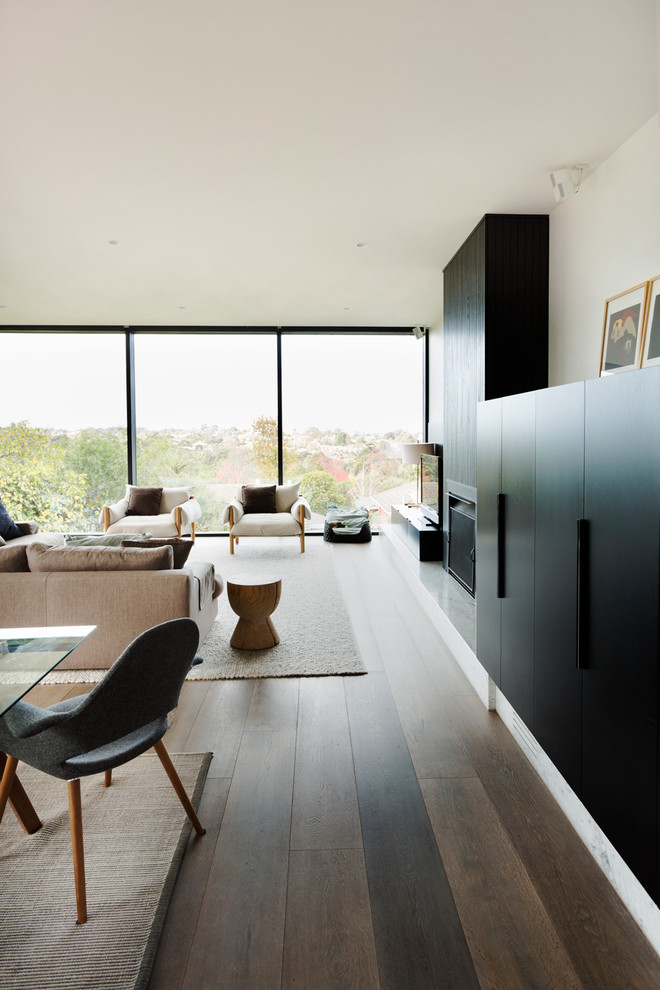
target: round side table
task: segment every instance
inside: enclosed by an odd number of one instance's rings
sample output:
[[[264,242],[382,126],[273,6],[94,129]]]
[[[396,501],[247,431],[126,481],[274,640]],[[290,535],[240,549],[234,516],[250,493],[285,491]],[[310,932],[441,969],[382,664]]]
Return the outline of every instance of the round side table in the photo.
[[[276,645],[281,641],[270,617],[279,604],[281,593],[281,578],[274,576],[260,576],[250,575],[243,577],[235,577],[226,581],[227,593],[230,606],[239,617],[230,641],[232,647],[245,650],[266,649]]]

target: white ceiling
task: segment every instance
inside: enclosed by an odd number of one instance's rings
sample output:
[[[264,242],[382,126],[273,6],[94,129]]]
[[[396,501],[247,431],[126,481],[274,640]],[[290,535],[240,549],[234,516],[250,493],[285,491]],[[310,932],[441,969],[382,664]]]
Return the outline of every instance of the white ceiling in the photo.
[[[581,161],[593,169],[658,111],[656,0],[333,0],[0,0],[0,324],[336,326],[433,324],[442,312],[442,269],[485,212],[550,212],[555,206],[548,172]]]

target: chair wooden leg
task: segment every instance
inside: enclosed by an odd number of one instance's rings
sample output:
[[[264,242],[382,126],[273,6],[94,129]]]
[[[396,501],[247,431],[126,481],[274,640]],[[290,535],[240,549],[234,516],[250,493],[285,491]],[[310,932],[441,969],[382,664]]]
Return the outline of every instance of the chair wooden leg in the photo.
[[[195,541],[195,524],[194,520],[191,524],[191,539],[194,544]]]
[[[83,836],[80,779],[68,781],[69,808],[74,870],[78,925],[87,922],[87,908]]]
[[[301,529],[300,540],[301,549],[301,553],[305,553],[305,543],[304,520],[305,519],[304,512],[304,507],[300,505],[299,512],[299,521]]]
[[[105,771],[104,780],[104,785],[106,788],[111,786],[112,780],[112,769],[110,769]]]
[[[4,769],[0,783],[0,821],[2,821],[3,814],[14,782],[18,760],[12,756],[6,755],[5,760]]]
[[[200,822],[176,770],[172,762],[165,746],[161,739],[153,746],[159,758],[195,830],[198,835],[203,835],[206,831]]]

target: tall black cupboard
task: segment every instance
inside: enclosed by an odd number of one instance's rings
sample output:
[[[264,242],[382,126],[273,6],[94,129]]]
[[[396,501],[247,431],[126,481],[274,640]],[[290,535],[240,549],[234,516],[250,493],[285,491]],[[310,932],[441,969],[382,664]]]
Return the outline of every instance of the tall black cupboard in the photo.
[[[658,742],[660,559],[660,368],[656,367],[536,392],[523,396],[534,408],[525,415],[525,424],[533,433],[533,453],[520,435],[520,395],[486,403],[479,409],[477,560],[477,653],[487,670],[643,885],[657,900],[660,894]],[[500,450],[493,447],[498,438],[490,420],[499,422]],[[522,594],[526,581],[531,584],[526,600]],[[507,450],[516,448],[519,466]]]

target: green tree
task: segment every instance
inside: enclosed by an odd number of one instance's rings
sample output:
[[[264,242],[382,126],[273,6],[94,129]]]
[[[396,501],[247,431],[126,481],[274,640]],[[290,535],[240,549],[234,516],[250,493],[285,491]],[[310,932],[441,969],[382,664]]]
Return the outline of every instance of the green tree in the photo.
[[[252,442],[252,460],[260,480],[275,480],[278,476],[278,461],[277,457],[278,441],[278,426],[275,418],[266,416],[260,416],[252,424],[253,435]],[[295,458],[288,438],[283,435],[283,467],[285,476],[290,476]]]
[[[344,496],[341,485],[337,483],[329,471],[323,470],[309,471],[301,477],[300,492],[308,501],[313,511],[325,514],[329,501],[338,504],[344,504]]]
[[[37,521],[42,531],[62,531],[84,528],[88,508],[87,481],[85,476],[71,469],[66,462],[66,451],[61,443],[55,442],[49,431],[31,426],[25,421],[0,428],[0,475],[2,479],[2,498],[10,514],[17,519]]]

